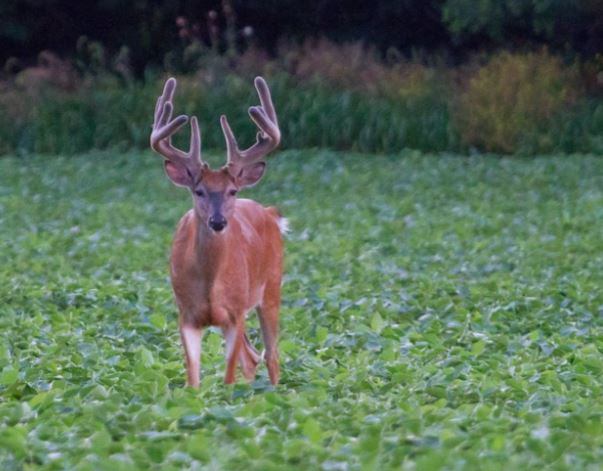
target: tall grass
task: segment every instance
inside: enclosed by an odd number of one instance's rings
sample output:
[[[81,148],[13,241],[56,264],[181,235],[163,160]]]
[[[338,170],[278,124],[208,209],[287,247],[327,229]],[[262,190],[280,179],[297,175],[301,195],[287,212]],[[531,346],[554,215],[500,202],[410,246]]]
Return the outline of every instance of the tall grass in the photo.
[[[368,152],[395,152],[405,147],[428,152],[476,150],[507,153],[562,152],[600,152],[603,148],[603,100],[587,82],[578,65],[566,66],[559,58],[545,52],[526,54],[501,53],[478,67],[449,68],[428,66],[395,58],[385,62],[372,50],[359,45],[336,46],[323,40],[284,48],[274,60],[252,49],[234,60],[211,56],[197,73],[180,76],[175,100],[177,113],[196,114],[202,123],[204,148],[222,148],[223,142],[218,122],[219,114],[226,113],[242,145],[253,140],[256,132],[247,114],[247,108],[258,101],[252,82],[253,75],[262,74],[268,77],[283,132],[283,148],[321,147]],[[154,104],[166,76],[150,76],[141,81],[119,80],[107,74],[86,75],[74,84],[73,80],[64,85],[52,82],[52,73],[29,73],[0,84],[0,153],[75,153],[94,148],[147,148]],[[183,132],[176,142],[184,142],[188,136]]]
[[[405,147],[428,150],[444,150],[450,147],[448,108],[446,101],[440,97],[432,96],[393,99],[379,96],[368,96],[356,91],[338,89],[317,83],[298,85],[286,76],[273,76],[270,83],[283,133],[283,145],[290,148],[315,147],[392,152]],[[155,100],[161,91],[161,81],[134,83],[124,88],[107,84],[92,88],[83,88],[74,93],[48,93],[39,97],[31,113],[18,124],[7,119],[0,126],[0,148],[3,152],[74,153],[93,148],[147,148]],[[215,148],[224,146],[218,120],[220,114],[226,113],[241,143],[253,141],[256,131],[247,114],[247,108],[257,103],[258,99],[251,81],[232,75],[223,82],[210,85],[185,77],[180,80],[175,100],[176,112],[198,115],[201,121],[204,147]]]

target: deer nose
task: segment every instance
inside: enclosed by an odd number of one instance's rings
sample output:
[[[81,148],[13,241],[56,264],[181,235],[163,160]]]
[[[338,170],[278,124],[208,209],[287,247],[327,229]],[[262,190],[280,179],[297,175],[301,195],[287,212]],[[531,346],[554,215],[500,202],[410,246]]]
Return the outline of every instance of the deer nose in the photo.
[[[211,216],[208,221],[209,227],[213,230],[217,232],[221,231],[226,227],[227,223],[226,219],[222,216],[221,215],[217,215],[215,216]]]

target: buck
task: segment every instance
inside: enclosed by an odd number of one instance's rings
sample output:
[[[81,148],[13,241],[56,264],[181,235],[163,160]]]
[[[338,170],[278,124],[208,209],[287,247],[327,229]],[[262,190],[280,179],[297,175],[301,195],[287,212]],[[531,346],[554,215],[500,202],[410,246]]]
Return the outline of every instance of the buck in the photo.
[[[219,117],[226,142],[227,164],[213,171],[201,157],[201,138],[197,117],[190,118],[191,134],[188,154],[171,144],[173,134],[190,120],[185,114],[172,119],[175,78],[168,79],[157,102],[150,141],[152,149],[164,157],[164,171],[174,184],[188,188],[192,194],[193,206],[180,220],[174,238],[170,260],[171,281],[179,313],[179,325],[187,372],[187,385],[199,387],[202,330],[210,325],[222,328],[226,346],[226,368],[224,383],[234,383],[238,363],[247,381],[254,378],[261,357],[246,335],[245,324],[246,315],[256,307],[265,349],[264,355],[271,383],[278,384],[279,370],[277,345],[283,253],[282,232],[286,231],[286,221],[275,207],[264,207],[255,201],[237,198],[238,190],[256,185],[263,175],[266,167],[265,157],[278,146],[281,134],[269,89],[263,78],[257,77],[254,82],[262,105],[249,108],[249,115],[259,130],[255,144],[245,150],[240,150],[226,116]]]

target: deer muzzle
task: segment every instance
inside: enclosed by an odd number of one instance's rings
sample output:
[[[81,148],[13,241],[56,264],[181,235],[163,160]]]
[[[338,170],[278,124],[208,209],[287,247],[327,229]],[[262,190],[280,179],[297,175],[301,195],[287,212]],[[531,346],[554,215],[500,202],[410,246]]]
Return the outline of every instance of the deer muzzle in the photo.
[[[227,225],[227,220],[222,215],[218,214],[210,217],[208,221],[208,224],[211,229],[217,232],[221,232]]]

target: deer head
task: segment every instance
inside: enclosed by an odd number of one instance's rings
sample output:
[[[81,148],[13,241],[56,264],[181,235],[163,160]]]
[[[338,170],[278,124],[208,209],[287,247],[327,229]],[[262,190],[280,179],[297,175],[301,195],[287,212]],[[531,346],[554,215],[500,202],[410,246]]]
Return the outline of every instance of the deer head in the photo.
[[[226,117],[222,115],[220,119],[222,130],[226,140],[227,156],[226,164],[217,170],[212,170],[207,163],[203,161],[201,153],[201,136],[197,119],[194,115],[190,120],[191,125],[190,149],[187,153],[174,147],[171,142],[171,137],[190,119],[185,114],[172,119],[174,93],[177,81],[173,77],[166,81],[162,94],[157,100],[152,131],[150,139],[152,149],[164,157],[164,166],[167,176],[174,184],[188,188],[192,194],[196,213],[215,232],[220,232],[226,228],[230,217],[233,213],[237,193],[242,188],[253,186],[262,178],[265,170],[265,157],[279,145],[281,136],[275,111],[268,86],[263,78],[257,77],[254,82],[260,99],[260,105],[249,107],[249,115],[258,128],[256,143],[245,150],[240,150]]]

